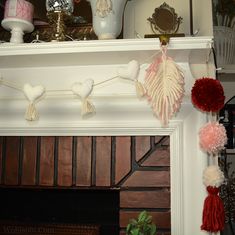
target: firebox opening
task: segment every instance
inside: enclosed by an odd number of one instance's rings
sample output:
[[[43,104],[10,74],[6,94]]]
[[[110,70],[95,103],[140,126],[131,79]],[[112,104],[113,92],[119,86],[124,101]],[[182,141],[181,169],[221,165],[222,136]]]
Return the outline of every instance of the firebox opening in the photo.
[[[48,223],[92,225],[98,225],[100,228],[100,235],[106,235],[110,234],[119,235],[119,190],[115,190],[79,189],[31,189],[1,188],[0,191],[1,198],[0,203],[0,220],[5,221],[33,223]]]

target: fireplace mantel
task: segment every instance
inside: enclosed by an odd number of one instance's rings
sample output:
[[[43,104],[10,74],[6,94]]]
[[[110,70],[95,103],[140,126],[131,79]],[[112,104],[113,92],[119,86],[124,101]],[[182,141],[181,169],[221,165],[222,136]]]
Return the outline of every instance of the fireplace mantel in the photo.
[[[160,123],[153,115],[150,107],[145,99],[139,100],[136,96],[135,88],[133,83],[118,78],[94,89],[90,97],[96,108],[96,115],[87,119],[82,119],[80,113],[80,100],[67,90],[71,89],[72,84],[92,78],[95,84],[117,75],[117,67],[126,66],[129,61],[136,60],[141,64],[141,69],[139,80],[143,82],[145,70],[154,57],[160,53],[160,43],[158,39],[123,39],[121,40],[64,42],[54,43],[10,44],[6,43],[0,45],[0,74],[4,80],[16,83],[22,88],[25,83],[29,83],[33,86],[42,85],[48,90],[66,90],[58,94],[48,95],[36,105],[40,116],[38,121],[28,122],[23,118],[28,103],[22,93],[4,86],[0,86],[0,127],[1,135],[87,135],[92,126],[92,134],[102,135],[102,129],[116,127],[116,134],[121,133],[120,128],[127,128],[133,125],[140,126],[152,122],[160,128]],[[212,38],[208,37],[171,38],[168,48],[168,53],[182,68],[185,73],[185,98],[181,110],[176,116],[176,121],[187,115],[187,111],[190,106],[190,94],[192,85],[197,77],[214,73],[213,62],[209,60],[212,42]]]
[[[168,48],[168,53],[182,68],[185,74],[185,97],[180,110],[170,122],[168,128],[162,128],[161,124],[153,114],[150,107],[145,99],[140,100],[136,97],[135,88],[132,83],[117,78],[93,90],[91,99],[96,108],[96,115],[87,119],[82,119],[80,115],[80,100],[66,90],[70,89],[72,84],[91,78],[97,83],[116,76],[118,67],[125,66],[131,60],[135,59],[141,64],[140,81],[144,80],[145,70],[151,62],[153,57],[160,52],[160,44],[158,39],[129,39],[105,41],[94,41],[26,44],[16,45],[0,44],[0,73],[3,79],[12,82],[17,82],[18,86],[23,86],[26,82],[34,86],[41,84],[48,90],[65,90],[63,93],[51,95],[40,101],[37,106],[40,116],[38,121],[28,122],[23,118],[28,103],[22,93],[4,86],[0,86],[0,135],[5,136],[113,136],[140,135],[170,135],[171,175],[171,213],[172,235],[204,234],[200,229],[203,201],[206,195],[205,188],[202,183],[202,173],[207,164],[206,154],[200,151],[198,144],[198,130],[206,121],[206,116],[194,108],[190,99],[191,89],[196,79],[202,76],[214,76],[214,64],[211,53],[212,37],[186,37],[184,38],[171,38]]]
[[[131,58],[142,59],[147,59],[147,56],[152,54],[160,50],[160,44],[159,39],[153,38],[155,39],[131,39],[109,40],[105,40],[99,41],[95,40],[85,41],[59,42],[42,43],[20,44],[15,44],[5,43],[0,45],[1,68],[15,67],[19,67],[23,66],[27,67],[56,66],[70,66],[89,65],[122,64],[128,62]],[[212,38],[203,36],[204,37],[181,37],[171,38],[168,47],[170,55],[178,62],[187,62],[189,58],[193,57],[194,61],[200,63],[205,62],[205,52],[211,49]],[[96,60],[101,56],[106,56],[101,60]],[[16,56],[18,57],[16,59],[12,58]],[[61,58],[67,59],[62,61]],[[34,60],[28,60],[32,58]]]

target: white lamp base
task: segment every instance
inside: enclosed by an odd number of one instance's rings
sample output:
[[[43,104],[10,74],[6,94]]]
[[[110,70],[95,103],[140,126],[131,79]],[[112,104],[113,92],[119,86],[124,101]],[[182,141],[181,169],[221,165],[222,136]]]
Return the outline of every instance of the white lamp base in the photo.
[[[4,19],[1,23],[2,27],[9,31],[11,31],[11,37],[10,42],[13,43],[23,43],[23,36],[25,32],[28,33],[32,32],[34,29],[34,25],[31,23],[27,21],[18,19],[16,18],[11,18],[7,19]]]

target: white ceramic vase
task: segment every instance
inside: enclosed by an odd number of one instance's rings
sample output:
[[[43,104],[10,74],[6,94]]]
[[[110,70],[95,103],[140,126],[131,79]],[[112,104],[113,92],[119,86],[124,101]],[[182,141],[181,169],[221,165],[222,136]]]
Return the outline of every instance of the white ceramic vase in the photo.
[[[92,11],[93,23],[93,27],[94,31],[98,38],[99,39],[113,39],[117,38],[120,34],[122,29],[122,22],[124,10],[127,0],[86,0],[90,2]]]

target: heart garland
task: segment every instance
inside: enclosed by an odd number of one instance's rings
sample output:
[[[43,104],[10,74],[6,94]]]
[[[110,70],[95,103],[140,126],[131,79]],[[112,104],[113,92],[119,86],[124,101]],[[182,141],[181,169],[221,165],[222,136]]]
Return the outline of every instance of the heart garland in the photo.
[[[72,86],[72,92],[76,95],[80,97],[82,101],[82,105],[81,112],[82,117],[86,116],[84,115],[95,113],[95,108],[94,106],[88,98],[92,91],[93,90],[94,80],[90,79],[88,79],[83,82],[84,83],[74,83]]]
[[[144,96],[146,92],[146,91],[143,85],[138,80],[138,78],[140,70],[140,65],[138,61],[134,60],[131,60],[127,65],[127,67],[119,67],[117,71],[118,76],[122,78],[131,80],[135,82],[137,96],[140,98]]]
[[[25,115],[25,119],[29,121],[33,121],[38,120],[39,116],[37,111],[36,108],[35,103],[42,97],[45,92],[45,88],[41,85],[35,86],[34,87],[27,83],[26,83],[23,88],[23,91],[26,98],[28,99],[29,103],[29,104],[26,110]]]
[[[175,112],[179,110],[184,90],[183,74],[178,67],[170,58],[165,55],[165,50],[162,48],[162,55],[161,59],[158,59],[152,63],[147,71],[147,75],[145,79],[145,85],[138,81],[140,70],[140,66],[139,62],[135,60],[132,60],[125,66],[117,68],[117,76],[105,80],[94,85],[94,80],[88,79],[81,83],[79,82],[72,84],[71,89],[72,93],[82,99],[81,117],[82,117],[88,114],[95,113],[95,108],[91,101],[89,101],[89,97],[93,89],[93,87],[112,80],[118,77],[129,80],[135,83],[136,91],[138,98],[148,95],[147,96],[152,104],[154,111],[164,124],[167,125],[169,119]],[[19,87],[15,84],[2,79],[2,84],[9,87],[22,91],[29,102],[29,105],[24,116],[26,120],[33,121],[38,119],[38,113],[34,104],[42,97],[45,92],[45,88],[41,85],[33,87],[29,84],[25,84],[23,88]],[[168,91],[164,93],[158,86],[159,85],[165,85],[164,91]],[[175,77],[175,82],[173,85],[172,76],[173,74]],[[156,103],[160,103],[159,108],[158,109]],[[46,92],[48,96],[50,91]],[[161,96],[160,101],[159,100],[158,96]],[[162,102],[166,97],[166,101]],[[157,79],[161,81],[156,81]]]

